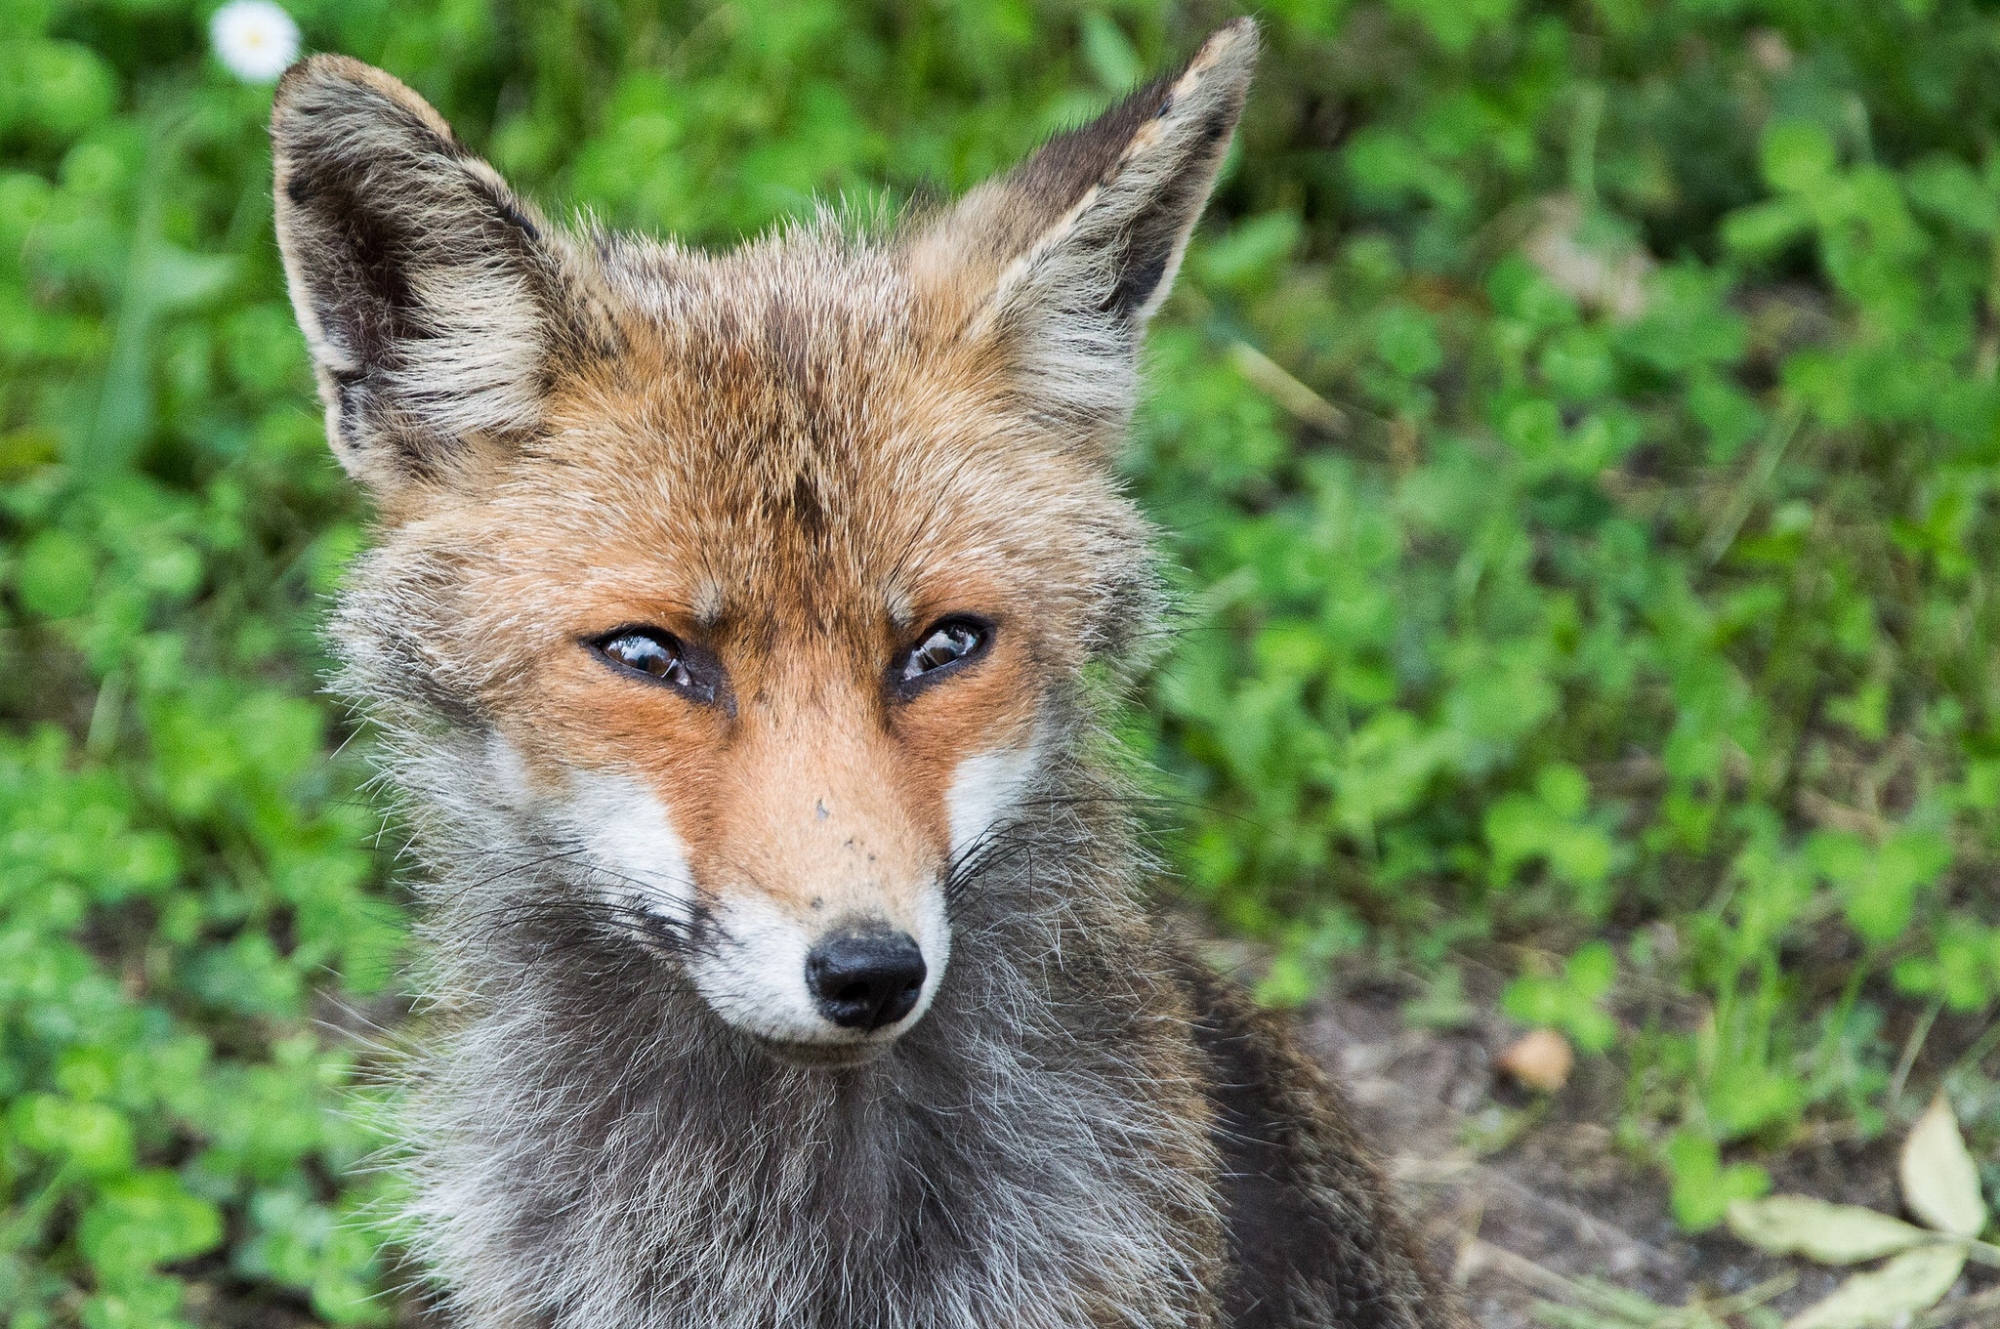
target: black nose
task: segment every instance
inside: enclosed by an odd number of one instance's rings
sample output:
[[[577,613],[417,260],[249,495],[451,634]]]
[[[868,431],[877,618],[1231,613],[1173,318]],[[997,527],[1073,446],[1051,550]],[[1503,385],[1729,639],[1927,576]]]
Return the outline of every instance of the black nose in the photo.
[[[902,1019],[916,1006],[927,971],[921,950],[911,935],[901,932],[842,932],[825,939],[806,956],[806,979],[821,1012],[833,1023],[844,1028],[876,1030]]]

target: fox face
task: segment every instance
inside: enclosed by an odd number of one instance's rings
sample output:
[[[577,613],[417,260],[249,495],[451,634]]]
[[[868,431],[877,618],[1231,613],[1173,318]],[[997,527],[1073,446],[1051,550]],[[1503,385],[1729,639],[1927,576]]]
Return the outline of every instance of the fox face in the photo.
[[[312,350],[335,456],[378,500],[379,540],[354,568],[337,623],[351,689],[377,709],[408,780],[476,849],[478,877],[504,901],[484,916],[561,911],[658,959],[662,982],[689,986],[721,1029],[794,1062],[848,1064],[879,1055],[920,1020],[949,977],[956,904],[1037,808],[1037,787],[1077,746],[1093,664],[1117,668],[1149,626],[1155,587],[1145,528],[1108,465],[1132,405],[1139,332],[1164,297],[1240,112],[1256,39],[1247,21],[1218,32],[1189,65],[945,210],[866,234],[824,217],[723,254],[553,226],[459,145],[433,110],[386,74],[338,57],[316,57],[287,74],[273,115],[279,231],[294,305]]]

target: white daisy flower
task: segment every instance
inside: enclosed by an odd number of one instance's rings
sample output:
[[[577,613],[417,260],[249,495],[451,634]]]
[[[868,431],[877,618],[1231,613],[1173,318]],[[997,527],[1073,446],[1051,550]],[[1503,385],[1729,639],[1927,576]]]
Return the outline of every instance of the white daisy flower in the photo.
[[[223,65],[245,82],[264,83],[276,80],[298,55],[301,34],[295,21],[284,9],[269,0],[231,0],[214,14],[209,29],[214,52]]]

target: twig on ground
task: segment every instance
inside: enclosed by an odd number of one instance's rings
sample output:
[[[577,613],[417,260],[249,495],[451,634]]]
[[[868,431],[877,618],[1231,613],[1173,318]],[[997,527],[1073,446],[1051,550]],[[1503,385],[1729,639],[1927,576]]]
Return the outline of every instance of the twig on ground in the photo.
[[[1461,1253],[1456,1277],[1462,1284],[1474,1275],[1488,1269],[1497,1270],[1522,1285],[1546,1294],[1585,1299],[1589,1298],[1588,1289],[1572,1280],[1506,1248],[1481,1239],[1473,1239]]]
[[[1885,1100],[1893,1112],[1899,1104],[1909,1075],[1943,1006],[1942,1000],[1934,1000],[1925,1009],[1913,1027],[1902,1052],[1887,1090]]]
[[[1246,379],[1281,407],[1302,421],[1334,437],[1344,437],[1348,428],[1348,415],[1249,343],[1239,339],[1231,342],[1228,351],[1230,361]]]

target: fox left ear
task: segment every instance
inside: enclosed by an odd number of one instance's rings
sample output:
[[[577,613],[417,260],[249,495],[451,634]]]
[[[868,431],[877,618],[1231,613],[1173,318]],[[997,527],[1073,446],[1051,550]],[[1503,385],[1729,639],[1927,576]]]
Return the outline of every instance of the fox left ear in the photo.
[[[960,322],[965,335],[990,341],[1005,357],[1015,389],[1036,410],[1094,433],[1122,426],[1135,394],[1136,347],[1145,322],[1165,299],[1240,118],[1259,47],[1256,24],[1246,16],[1213,33],[1182,71],[1145,87],[1087,126],[1059,135],[1010,173],[975,189],[942,219],[919,234],[912,246],[913,274]]]
[[[340,56],[318,55],[291,68],[278,87],[272,118],[277,233],[295,311],[309,344],[326,409],[329,440],[343,466],[385,499],[416,483],[448,481],[481,444],[533,434],[551,377],[564,365],[603,351],[610,335],[593,292],[589,259],[458,141],[438,114],[412,91],[382,71]]]

